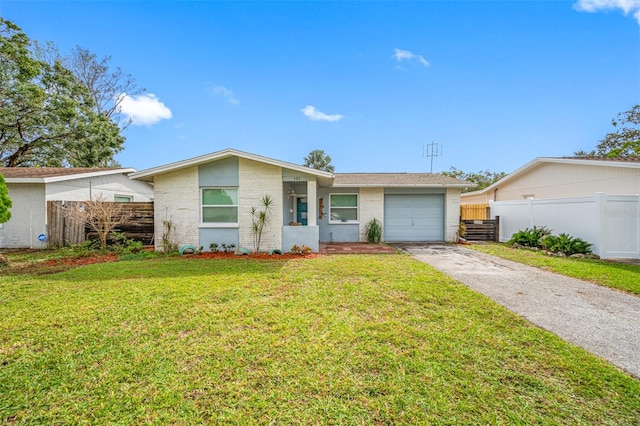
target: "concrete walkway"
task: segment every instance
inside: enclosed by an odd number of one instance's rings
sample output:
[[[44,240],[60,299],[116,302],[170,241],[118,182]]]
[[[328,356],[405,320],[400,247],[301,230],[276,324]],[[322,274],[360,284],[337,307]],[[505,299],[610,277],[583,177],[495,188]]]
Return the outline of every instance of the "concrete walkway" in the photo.
[[[488,255],[456,245],[436,244],[395,244],[395,246],[490,298],[542,328],[549,330],[565,340],[585,349],[640,379],[640,298],[621,292]]]

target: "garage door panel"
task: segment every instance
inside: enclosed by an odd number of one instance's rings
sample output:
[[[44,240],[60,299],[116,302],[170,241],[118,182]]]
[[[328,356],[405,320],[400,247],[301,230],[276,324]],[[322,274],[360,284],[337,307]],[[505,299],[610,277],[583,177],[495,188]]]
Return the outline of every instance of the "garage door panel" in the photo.
[[[384,241],[442,241],[444,237],[444,195],[385,195]]]

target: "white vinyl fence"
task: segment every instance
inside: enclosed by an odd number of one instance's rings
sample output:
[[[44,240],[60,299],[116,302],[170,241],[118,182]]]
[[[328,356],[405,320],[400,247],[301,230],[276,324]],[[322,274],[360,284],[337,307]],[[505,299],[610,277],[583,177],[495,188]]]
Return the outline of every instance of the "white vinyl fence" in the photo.
[[[640,258],[640,195],[609,195],[597,192],[594,196],[569,198],[514,201],[499,201],[490,203],[491,218],[500,217],[499,241],[506,242],[518,231],[535,226],[546,226],[556,235],[562,233],[581,238],[593,245],[592,250],[603,259],[612,258]]]

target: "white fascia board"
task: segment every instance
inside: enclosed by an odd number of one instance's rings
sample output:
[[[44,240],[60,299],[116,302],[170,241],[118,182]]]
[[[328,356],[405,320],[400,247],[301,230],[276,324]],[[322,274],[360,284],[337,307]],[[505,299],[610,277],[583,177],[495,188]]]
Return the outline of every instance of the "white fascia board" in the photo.
[[[286,162],[269,158],[232,149],[227,149],[219,151],[201,156],[160,166],[133,173],[130,176],[131,179],[152,180],[153,176],[189,167],[196,166],[210,162],[234,156],[293,170],[323,178],[329,179],[333,179],[333,173],[322,171],[291,163]]]
[[[68,180],[104,176],[119,174],[127,175],[136,171],[134,168],[125,168],[121,169],[117,169],[105,171],[99,171],[87,173],[56,177],[47,178],[43,179],[47,182],[52,182]]]
[[[7,183],[18,184],[28,184],[39,183],[44,184],[45,182],[43,178],[5,178],[5,182]]]
[[[538,158],[539,162],[553,163],[570,164],[574,164],[596,166],[616,167],[629,168],[640,168],[640,162],[617,161],[613,160],[591,160],[587,158],[570,159],[556,158]]]
[[[122,169],[117,169],[105,171],[100,171],[78,174],[74,174],[61,176],[42,178],[42,181],[46,183],[50,183],[77,179],[88,178],[118,174],[122,174],[127,175],[136,171],[132,168],[124,168]]]

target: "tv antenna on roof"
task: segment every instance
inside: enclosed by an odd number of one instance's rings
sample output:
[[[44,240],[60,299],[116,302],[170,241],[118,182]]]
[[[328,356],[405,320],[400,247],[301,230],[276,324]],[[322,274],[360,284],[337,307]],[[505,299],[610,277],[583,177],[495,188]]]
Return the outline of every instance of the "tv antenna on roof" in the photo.
[[[423,143],[423,157],[430,157],[430,172],[433,173],[433,158],[438,156],[442,154],[442,143],[432,142],[425,145]]]

